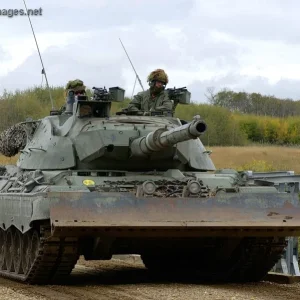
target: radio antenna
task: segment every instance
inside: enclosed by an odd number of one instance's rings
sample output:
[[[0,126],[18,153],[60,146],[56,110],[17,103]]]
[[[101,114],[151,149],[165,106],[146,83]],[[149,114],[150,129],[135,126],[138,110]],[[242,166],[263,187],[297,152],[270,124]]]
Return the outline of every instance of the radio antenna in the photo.
[[[119,39],[126,54],[133,69],[136,75],[136,77],[138,80],[144,92],[144,88],[138,75],[132,63],[126,50],[120,38]]]
[[[54,110],[54,106],[52,97],[48,82],[48,81],[45,68],[43,63],[41,55],[37,41],[34,31],[31,21],[28,11],[25,1],[26,0],[23,0],[26,10],[26,11],[30,24],[33,34],[37,48],[39,55],[42,66],[42,74],[46,75],[45,76],[46,83],[50,98],[52,109],[53,110]]]

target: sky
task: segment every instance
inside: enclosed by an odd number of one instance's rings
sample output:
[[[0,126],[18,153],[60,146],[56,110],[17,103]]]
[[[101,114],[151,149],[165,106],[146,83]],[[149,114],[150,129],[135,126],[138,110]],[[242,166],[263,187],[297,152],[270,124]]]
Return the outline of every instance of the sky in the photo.
[[[167,87],[187,87],[192,94],[191,99],[196,102],[203,103],[207,102],[207,90],[212,87],[215,92],[225,88],[236,91],[255,92],[282,98],[300,99],[300,26],[299,18],[300,0],[129,0],[30,0],[26,0],[27,9],[40,9],[41,15],[31,16],[32,22],[46,71],[48,81],[51,86],[64,86],[69,80],[78,78],[84,81],[87,87],[107,87],[119,86],[125,89],[127,97],[143,90],[136,80],[135,74],[119,40],[121,39],[143,84],[144,89],[148,89],[147,76],[153,69],[163,68],[170,78]],[[45,79],[41,73],[42,67],[28,17],[17,15],[10,17],[3,15],[3,11],[9,9],[25,9],[23,0],[0,1],[0,95],[5,90],[11,91],[38,86],[45,86]]]

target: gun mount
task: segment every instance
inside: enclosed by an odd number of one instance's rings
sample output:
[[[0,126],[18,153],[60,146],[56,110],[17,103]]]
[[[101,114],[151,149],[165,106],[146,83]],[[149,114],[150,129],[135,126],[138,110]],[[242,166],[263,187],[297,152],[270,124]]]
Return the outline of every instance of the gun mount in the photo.
[[[66,101],[66,108],[63,114],[73,114],[81,110],[78,110],[79,106],[82,110],[86,109],[85,115],[90,113],[95,116],[108,117],[110,116],[111,102],[123,102],[124,100],[125,90],[119,87],[112,87],[107,91],[106,87],[102,88],[94,87],[92,88],[94,91],[90,101],[86,95],[75,95],[74,91],[70,90],[67,94]],[[74,111],[74,105],[77,101],[80,104],[76,106]]]
[[[173,106],[173,112],[174,112],[178,104],[190,104],[191,94],[187,89],[186,87],[177,88],[175,87],[173,88],[169,88],[165,90],[169,93],[168,94],[171,101],[172,99],[174,103]]]
[[[124,90],[118,87],[110,87],[108,92],[106,88],[93,87],[92,89],[94,90],[92,98],[92,100],[96,101],[111,102],[120,102],[124,101]]]
[[[92,88],[94,91],[93,95],[92,100],[99,101],[108,101],[110,100],[110,96],[106,88],[100,88],[94,87]]]
[[[166,148],[174,145],[180,142],[186,141],[192,139],[196,139],[205,132],[207,128],[206,123],[197,116],[194,121],[188,124],[182,125],[173,129],[169,130],[162,128],[158,129],[154,132],[150,132],[147,136],[144,136],[134,140],[131,145],[131,154],[134,156],[145,156],[157,151],[160,151]]]

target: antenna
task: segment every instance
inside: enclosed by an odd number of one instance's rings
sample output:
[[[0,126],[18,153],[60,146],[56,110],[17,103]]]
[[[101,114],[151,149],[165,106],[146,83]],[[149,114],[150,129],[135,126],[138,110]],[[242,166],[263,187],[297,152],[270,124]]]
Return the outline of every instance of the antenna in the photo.
[[[133,65],[127,52],[120,38],[119,39],[126,54],[136,75],[136,77],[138,80],[144,92],[144,89],[140,79]]]
[[[27,14],[31,27],[35,41],[39,55],[41,61],[42,67],[42,74],[46,75],[45,76],[47,88],[49,92],[50,99],[52,108],[52,110],[54,110],[54,106],[52,97],[48,82],[48,81],[45,68],[43,64],[42,58],[40,52],[37,41],[32,24],[30,18],[29,13],[28,15],[28,10],[26,5],[25,0],[23,0],[26,10]]]
[[[133,89],[131,99],[133,99],[135,87],[136,85],[137,78],[136,76]]]

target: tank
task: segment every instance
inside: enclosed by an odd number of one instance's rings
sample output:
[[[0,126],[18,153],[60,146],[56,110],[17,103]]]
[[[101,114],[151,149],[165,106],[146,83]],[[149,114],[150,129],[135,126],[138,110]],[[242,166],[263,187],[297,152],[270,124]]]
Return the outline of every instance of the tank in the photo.
[[[124,90],[114,86],[108,90],[96,88],[92,100],[84,97],[76,99],[72,93],[68,94],[65,109],[38,120],[29,120],[17,125],[24,133],[25,141],[18,141],[6,154],[21,152],[16,165],[1,166],[0,190],[0,276],[33,284],[52,284],[66,278],[71,272],[80,256],[87,260],[110,260],[114,255],[127,254],[139,254],[148,270],[154,274],[192,274],[199,279],[225,281],[260,281],[280,258],[286,245],[285,236],[300,236],[300,212],[298,191],[290,189],[279,189],[262,181],[249,183],[240,172],[228,169],[217,170],[209,153],[201,142],[201,137],[209,128],[199,115],[189,122],[175,117],[173,111],[131,112],[125,109],[114,115],[110,114],[111,103],[124,101]],[[2,140],[11,141],[15,131],[11,130],[1,136]]]

